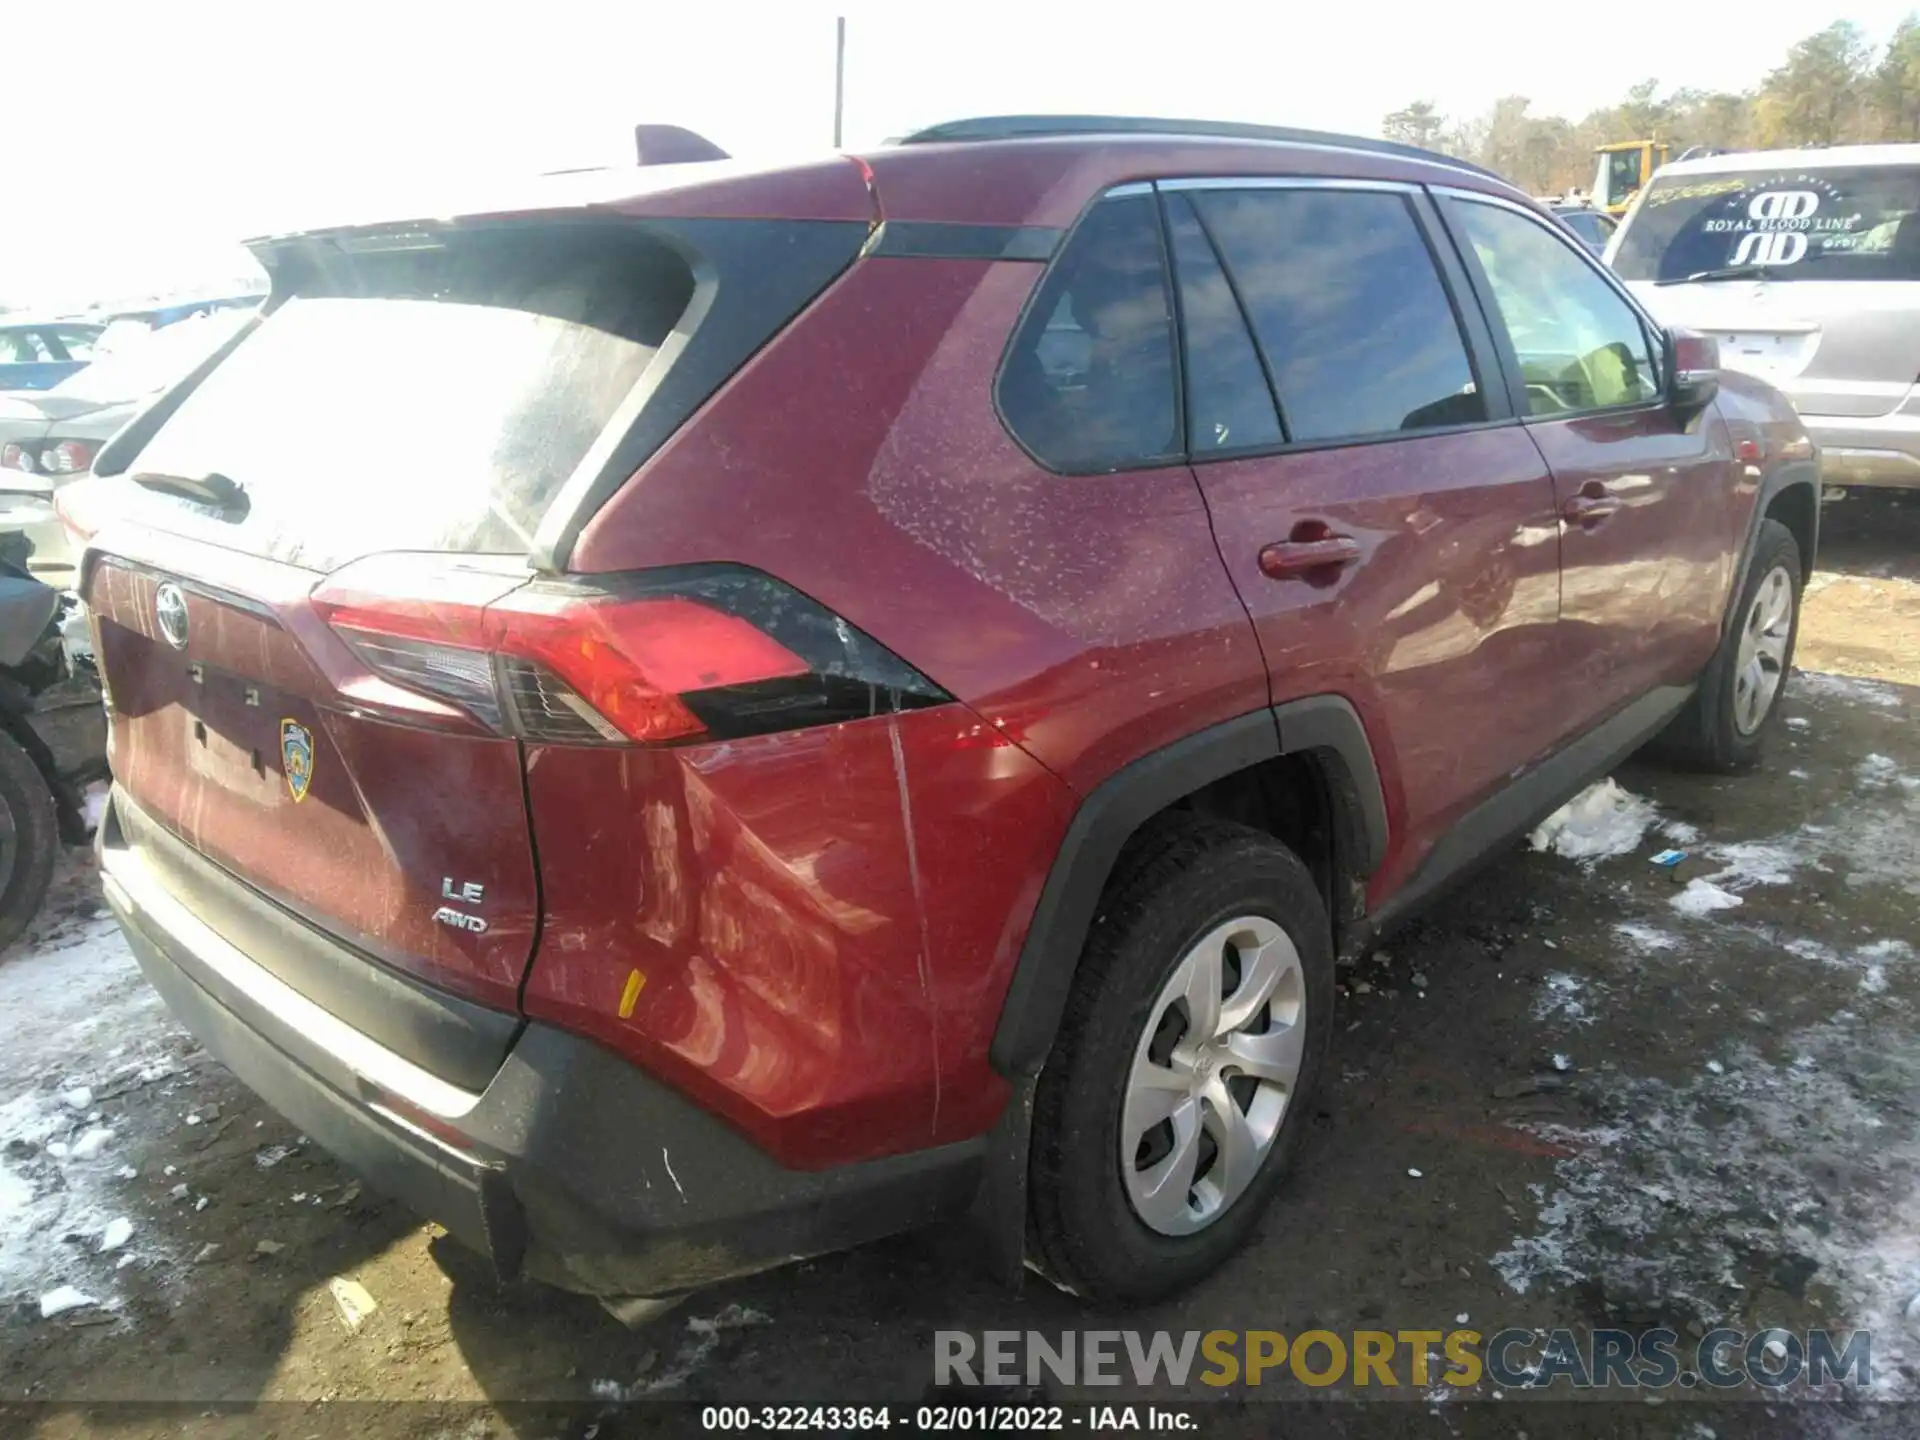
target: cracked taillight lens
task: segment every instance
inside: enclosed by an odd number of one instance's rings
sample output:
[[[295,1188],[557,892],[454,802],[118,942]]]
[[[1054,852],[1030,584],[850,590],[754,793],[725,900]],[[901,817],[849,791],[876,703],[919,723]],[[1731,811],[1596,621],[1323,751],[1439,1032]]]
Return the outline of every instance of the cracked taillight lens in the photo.
[[[452,704],[501,733],[544,743],[593,744],[669,743],[726,738],[849,720],[948,701],[949,695],[873,639],[804,595],[765,574],[735,566],[701,566],[629,576],[511,580],[501,571],[459,565],[431,578],[420,557],[383,557],[349,567],[315,591],[314,606],[369,669],[388,681]]]

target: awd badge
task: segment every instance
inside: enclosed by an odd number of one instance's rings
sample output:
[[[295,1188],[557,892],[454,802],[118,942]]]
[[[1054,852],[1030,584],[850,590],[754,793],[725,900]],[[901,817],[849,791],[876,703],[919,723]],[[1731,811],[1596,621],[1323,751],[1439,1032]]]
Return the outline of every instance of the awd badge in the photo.
[[[306,796],[311,782],[313,765],[313,743],[310,731],[296,720],[284,719],[280,723],[283,771],[287,787],[294,802],[299,802]]]

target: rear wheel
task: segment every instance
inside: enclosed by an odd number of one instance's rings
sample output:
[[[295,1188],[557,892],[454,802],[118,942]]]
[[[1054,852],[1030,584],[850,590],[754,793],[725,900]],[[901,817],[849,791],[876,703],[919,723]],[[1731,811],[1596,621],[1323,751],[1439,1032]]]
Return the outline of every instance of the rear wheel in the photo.
[[[60,843],[54,797],[38,767],[21,746],[10,737],[0,733],[0,949],[12,944],[30,925],[45,898]]]
[[[1728,772],[1746,769],[1758,762],[1766,736],[1778,721],[1780,699],[1791,671],[1803,581],[1798,544],[1788,528],[1770,519],[1762,521],[1752,561],[1729,626],[1700,680],[1694,696],[1661,737],[1658,749],[1682,764],[1711,771]]]
[[[1043,1265],[1056,1280],[1089,1299],[1111,1303],[1145,1302],[1193,1283],[1223,1262],[1253,1230],[1298,1142],[1332,1022],[1333,972],[1329,925],[1313,879],[1297,857],[1266,835],[1239,825],[1180,815],[1158,823],[1132,846],[1109,889],[1081,962],[1060,1037],[1037,1091],[1032,1171],[1034,1225]]]

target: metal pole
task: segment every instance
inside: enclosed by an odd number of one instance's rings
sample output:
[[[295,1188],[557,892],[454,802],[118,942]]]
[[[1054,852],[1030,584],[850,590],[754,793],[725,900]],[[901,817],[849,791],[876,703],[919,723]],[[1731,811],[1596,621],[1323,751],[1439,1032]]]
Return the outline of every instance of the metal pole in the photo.
[[[846,18],[840,15],[836,20],[836,42],[835,87],[833,122],[833,146],[837,149],[842,146],[844,97]]]

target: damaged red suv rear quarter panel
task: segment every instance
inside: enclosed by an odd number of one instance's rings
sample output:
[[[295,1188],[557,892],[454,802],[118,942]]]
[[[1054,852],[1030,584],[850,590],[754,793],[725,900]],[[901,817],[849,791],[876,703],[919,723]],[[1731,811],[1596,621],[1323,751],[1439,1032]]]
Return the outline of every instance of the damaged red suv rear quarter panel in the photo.
[[[781,578],[871,634],[963,702],[816,730],[651,752],[533,751],[527,774],[547,919],[525,997],[526,1013],[592,1033],[737,1122],[787,1165],[821,1166],[979,1135],[996,1120],[1009,1092],[986,1052],[1037,897],[1083,793],[1133,758],[1266,703],[1266,678],[1244,613],[1220,564],[1199,492],[1183,465],[1116,476],[1066,477],[1046,473],[1008,437],[993,410],[993,374],[1042,266],[1015,262],[870,257],[859,262],[719,393],[591,522],[569,565],[590,574],[713,560],[749,564]],[[629,1017],[617,1013],[634,969],[645,976]]]

